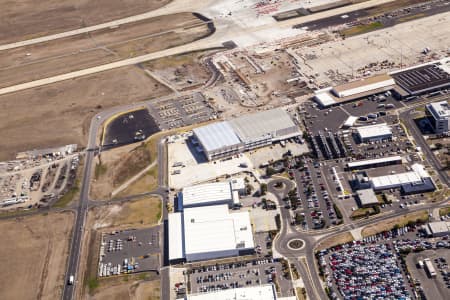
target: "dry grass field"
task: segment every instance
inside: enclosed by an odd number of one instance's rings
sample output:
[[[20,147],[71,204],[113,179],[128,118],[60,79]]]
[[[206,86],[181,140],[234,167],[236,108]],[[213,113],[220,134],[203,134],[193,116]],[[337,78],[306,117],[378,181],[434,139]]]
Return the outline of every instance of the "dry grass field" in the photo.
[[[61,297],[63,287],[65,283],[64,277],[71,233],[74,217],[73,213],[51,213],[44,215],[40,215],[0,221],[0,236],[2,240],[0,250],[0,263],[2,267],[0,274],[0,299],[57,299]]]
[[[419,219],[424,220],[428,220],[428,211],[423,210],[411,213],[410,213],[397,217],[382,221],[382,222],[371,225],[364,228],[361,233],[363,237],[371,236],[380,232],[386,231],[392,229],[395,225],[404,226],[411,221],[415,221]]]
[[[349,232],[345,232],[329,238],[327,238],[321,242],[320,243],[317,247],[316,250],[320,250],[327,249],[331,247],[349,242],[353,241],[353,237],[351,233]]]
[[[94,1],[86,0],[40,0],[38,4],[33,0],[0,0],[0,43],[5,43],[29,39],[98,24],[154,10],[170,2],[170,0],[98,0]]]
[[[156,300],[160,299],[160,280],[151,277],[147,280],[143,280],[140,276],[131,275],[126,278],[110,278],[99,281],[99,285],[96,289],[94,295],[87,295],[82,299],[97,300]]]
[[[122,25],[115,28],[110,28],[94,31],[89,33],[13,49],[0,51],[0,87],[4,87],[70,72],[146,54],[191,42],[209,35],[210,31],[206,23],[189,12],[171,15],[167,15]]]
[[[161,216],[161,201],[159,198],[147,196],[138,200],[126,202],[122,204],[118,204],[98,207],[92,209],[88,214],[93,218],[93,222],[92,226],[94,229],[111,228],[117,229],[132,228],[146,227],[157,224]]]
[[[94,114],[109,107],[145,100],[169,94],[170,90],[156,81],[139,68],[134,66],[129,66],[79,78],[74,80],[65,81],[37,88],[0,96],[0,139],[2,143],[0,150],[0,161],[14,158],[17,152],[29,149],[51,147],[71,143],[75,143],[84,146],[90,121]]]

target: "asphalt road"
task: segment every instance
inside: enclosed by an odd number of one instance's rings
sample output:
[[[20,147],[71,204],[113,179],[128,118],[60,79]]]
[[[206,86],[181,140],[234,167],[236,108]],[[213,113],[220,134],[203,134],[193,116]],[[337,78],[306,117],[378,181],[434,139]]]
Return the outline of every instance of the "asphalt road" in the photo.
[[[415,123],[411,114],[411,112],[416,108],[412,108],[405,111],[400,114],[400,119],[404,122],[410,133],[413,137],[417,145],[420,146],[425,156],[425,158],[434,168],[438,173],[440,180],[448,186],[449,186],[449,177],[443,168],[439,161],[435,156],[430,149],[423,136],[419,129]]]

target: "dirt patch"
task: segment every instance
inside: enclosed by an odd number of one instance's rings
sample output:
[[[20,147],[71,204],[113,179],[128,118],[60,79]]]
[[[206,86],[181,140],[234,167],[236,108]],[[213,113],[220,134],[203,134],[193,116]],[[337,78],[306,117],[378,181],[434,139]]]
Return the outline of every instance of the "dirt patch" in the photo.
[[[96,166],[94,176],[95,180],[92,184],[90,193],[92,198],[100,200],[105,199],[110,199],[112,191],[117,188],[150,164],[157,158],[156,144],[155,146],[151,139],[147,142],[143,142],[139,144],[133,144],[113,149],[102,153],[101,156],[96,157],[95,162]]]
[[[4,87],[79,70],[150,53],[188,43],[206,36],[212,33],[206,23],[189,12],[157,17],[138,22],[122,25],[118,27],[104,29],[70,37],[13,49],[0,52],[0,87]]]
[[[155,190],[158,186],[158,179],[157,181],[158,173],[158,167],[159,166],[155,165],[141,177],[131,184],[117,195],[116,198],[119,198],[133,195],[137,195],[141,194]]]
[[[41,0],[37,6],[34,0],[1,0],[0,5],[2,8],[0,11],[0,43],[5,43],[34,38],[89,26],[154,10],[167,4],[171,0],[95,0],[97,1],[83,0],[74,1],[72,0]]]
[[[99,281],[99,285],[96,289],[94,295],[86,295],[85,299],[100,300],[120,300],[124,299],[147,300],[155,300],[160,299],[160,280],[156,278],[156,276],[148,274],[143,274],[139,275],[127,275],[124,277],[103,279]],[[149,279],[143,279],[146,275]]]
[[[319,244],[316,249],[316,250],[320,250],[327,249],[334,246],[346,243],[353,241],[353,237],[351,233],[349,232],[345,232],[340,234],[339,234],[326,239],[319,243]]]
[[[180,90],[186,90],[201,86],[205,84],[211,76],[210,71],[206,68],[202,62],[202,59],[206,56],[220,50],[209,50],[205,51],[199,51],[178,55],[165,57],[147,62],[143,66],[151,70],[163,78],[173,86]]]
[[[161,216],[161,201],[159,198],[146,196],[141,199],[124,203],[125,204],[117,204],[95,208],[89,213],[94,215],[94,222],[91,227],[95,229],[100,229],[109,227],[117,229],[132,228],[146,227],[157,224]]]
[[[419,219],[423,221],[428,220],[428,212],[425,210],[421,211],[410,213],[406,214],[402,216],[393,218],[368,226],[363,229],[361,233],[363,237],[371,236],[372,235],[385,231],[392,229],[396,225],[401,227],[406,226],[409,221],[415,221]]]
[[[2,244],[0,248],[0,261],[3,271],[0,276],[0,299],[56,299],[61,297],[64,284],[65,269],[71,233],[74,217],[73,213],[51,213],[49,214],[18,218],[0,222],[0,228]]]
[[[130,66],[72,80],[57,83],[37,88],[0,96],[0,138],[2,142],[0,153],[0,161],[11,159],[15,157],[16,152],[36,148],[44,148],[74,143],[85,146],[87,132],[89,127],[90,121],[94,114],[101,110],[111,107],[144,100],[169,94],[170,90],[145,74],[140,68]]]

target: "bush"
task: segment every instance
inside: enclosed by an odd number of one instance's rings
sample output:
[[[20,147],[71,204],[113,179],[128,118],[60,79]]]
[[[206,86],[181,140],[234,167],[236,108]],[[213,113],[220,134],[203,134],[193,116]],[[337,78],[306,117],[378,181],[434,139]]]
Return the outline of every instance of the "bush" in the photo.
[[[267,184],[263,183],[260,185],[261,195],[261,196],[266,195],[267,191]]]
[[[343,219],[342,213],[341,212],[337,205],[334,203],[333,206],[334,210],[335,210],[337,218],[339,219]]]

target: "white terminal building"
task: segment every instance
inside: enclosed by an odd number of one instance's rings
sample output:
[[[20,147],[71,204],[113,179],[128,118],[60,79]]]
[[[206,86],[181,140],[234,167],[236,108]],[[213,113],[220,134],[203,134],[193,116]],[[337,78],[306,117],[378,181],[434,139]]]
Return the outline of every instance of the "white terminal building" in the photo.
[[[440,134],[445,133],[449,133],[450,129],[450,107],[447,101],[439,101],[441,102],[430,103],[426,105],[426,113],[435,132]]]
[[[228,157],[252,149],[272,144],[274,142],[287,139],[301,135],[298,127],[293,121],[288,113],[284,110],[280,108],[247,115],[227,121],[212,124],[200,127],[193,130],[196,141],[200,144],[199,150],[203,152],[209,161],[211,160]]]
[[[219,205],[185,208],[183,212],[172,213],[168,215],[169,231],[169,260],[173,262],[178,261],[196,261],[221,258],[249,254],[254,252],[254,242],[252,228],[250,220],[249,212],[229,212],[227,204]]]
[[[366,143],[364,142],[377,141],[384,140],[393,138],[392,137],[392,131],[390,127],[385,123],[381,123],[381,124],[370,125],[368,126],[364,126],[356,128],[356,131],[357,135],[361,142]]]

